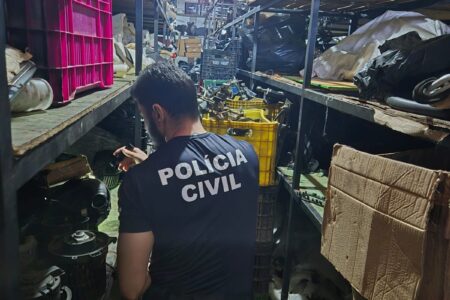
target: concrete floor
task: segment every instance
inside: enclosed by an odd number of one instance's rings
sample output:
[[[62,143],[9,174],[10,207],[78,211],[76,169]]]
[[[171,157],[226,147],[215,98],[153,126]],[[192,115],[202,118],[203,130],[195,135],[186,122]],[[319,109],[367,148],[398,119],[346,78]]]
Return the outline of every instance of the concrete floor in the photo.
[[[112,237],[118,237],[119,222],[118,218],[119,214],[118,207],[118,187],[110,191],[111,197],[111,209],[107,219],[102,222],[98,227],[99,231],[103,232]],[[111,266],[116,267],[117,252],[117,243],[113,243],[109,245],[107,259],[107,263]],[[120,300],[120,294],[116,280],[113,280],[111,289],[110,293],[101,300]]]
[[[119,218],[118,203],[118,187],[110,191],[111,197],[111,209],[107,219],[102,222],[98,227],[98,230],[105,233],[111,237],[118,237],[119,223],[118,216]],[[107,258],[107,263],[111,266],[116,267],[117,249],[117,243],[113,243],[109,245],[109,250]]]
[[[118,215],[119,217],[118,206],[118,188],[116,188],[110,191],[111,199],[111,209],[107,219],[102,222],[99,226],[99,231],[103,232],[109,235],[110,236],[116,237],[118,236],[119,224]]]

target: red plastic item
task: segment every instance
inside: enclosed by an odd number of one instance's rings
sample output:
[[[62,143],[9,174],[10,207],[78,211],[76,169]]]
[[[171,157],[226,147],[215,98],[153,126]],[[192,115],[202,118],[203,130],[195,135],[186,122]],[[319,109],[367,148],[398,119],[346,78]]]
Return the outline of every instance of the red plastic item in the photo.
[[[24,5],[25,13],[25,26],[15,19],[16,24],[8,24],[14,35],[14,30],[26,30],[26,36],[27,44],[39,68],[44,70],[53,89],[55,102],[63,103],[74,99],[76,93],[96,87],[104,88],[113,85],[113,59],[112,0],[12,0],[22,2],[21,4],[14,3],[13,7]]]

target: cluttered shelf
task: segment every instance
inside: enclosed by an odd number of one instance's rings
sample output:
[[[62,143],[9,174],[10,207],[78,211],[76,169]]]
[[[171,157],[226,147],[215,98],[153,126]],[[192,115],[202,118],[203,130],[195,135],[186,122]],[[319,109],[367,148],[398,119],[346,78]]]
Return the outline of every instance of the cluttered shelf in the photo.
[[[105,117],[126,100],[130,97],[129,90],[134,79],[130,78],[128,79],[116,79],[111,88],[88,93],[78,98],[67,105],[49,110],[22,114],[13,116],[11,125],[12,139],[12,145],[14,154],[17,158],[13,175],[18,187],[32,177],[37,171],[48,163],[63,151],[68,146],[77,140],[86,133]]]
[[[381,1],[377,0],[359,0],[345,1],[321,0],[320,7],[320,11],[340,13],[345,12],[360,12],[371,11],[379,9],[412,9],[424,6],[425,5],[429,5],[429,3],[434,1],[412,0],[385,0]],[[309,10],[311,5],[311,0],[281,0],[271,7],[281,7],[286,9]],[[259,5],[263,5],[269,1],[267,0],[249,0],[249,4],[253,6]]]
[[[446,139],[450,133],[450,121],[397,110],[386,105],[375,101],[367,101],[354,96],[340,94],[339,85],[335,83],[325,91],[319,89],[325,86],[318,81],[312,84],[314,89],[307,88],[303,92],[301,84],[293,80],[277,75],[266,75],[260,72],[253,73],[243,70],[239,70],[239,74],[253,79],[271,86],[299,96],[303,95],[307,99],[344,113],[349,114],[354,116],[408,135],[426,139],[436,143],[440,143],[446,145],[448,139]]]
[[[300,181],[300,193],[298,190],[294,190],[292,186],[292,180],[293,170],[286,167],[278,167],[277,170],[278,175],[283,185],[293,197],[295,201],[305,212],[311,220],[316,228],[320,231],[321,229],[323,217],[324,206],[328,178],[321,172],[313,173],[305,175],[302,174]]]

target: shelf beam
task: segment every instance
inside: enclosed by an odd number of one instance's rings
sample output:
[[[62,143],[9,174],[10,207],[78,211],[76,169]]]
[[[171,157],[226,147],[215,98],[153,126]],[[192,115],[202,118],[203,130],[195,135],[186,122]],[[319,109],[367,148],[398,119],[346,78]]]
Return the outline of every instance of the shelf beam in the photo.
[[[315,209],[311,203],[302,200],[302,198],[298,191],[298,190],[293,189],[292,185],[292,181],[289,180],[287,176],[285,176],[282,172],[278,171],[278,175],[284,187],[289,193],[291,197],[293,197],[295,203],[300,206],[300,207],[306,214],[309,218],[313,224],[318,230],[320,233],[321,229],[323,220],[323,216]]]
[[[62,130],[35,147],[28,151],[22,157],[15,159],[14,167],[10,175],[14,188],[18,189],[36,174],[44,167],[55,159],[60,154],[84,135],[120,105],[130,98],[130,92],[131,81],[116,90],[107,90],[98,92],[111,92],[99,99],[106,102],[69,125]],[[96,93],[92,93],[84,98],[94,97]],[[55,109],[50,111],[53,115],[57,114],[57,110]],[[82,101],[85,99],[81,98],[74,101]]]
[[[430,118],[411,114],[390,108],[379,103],[361,102],[347,97],[334,94],[329,94],[308,88],[303,90],[300,84],[293,82],[290,84],[285,81],[278,80],[258,73],[255,74],[244,70],[239,70],[237,74],[250,78],[267,85],[295,95],[304,96],[304,99],[317,103],[342,113],[347,114],[380,126],[385,127],[400,133],[430,141],[441,146],[450,147],[450,124],[448,121]],[[422,126],[422,132],[416,131]]]
[[[305,9],[293,9],[279,8],[275,8],[271,7],[263,10],[264,12],[268,12],[286,14],[292,14],[307,15],[309,14],[309,10]],[[350,18],[358,14],[353,13],[341,12],[324,12],[320,11],[321,16],[333,16],[346,18]]]
[[[263,5],[259,5],[251,9],[246,13],[236,18],[231,22],[223,26],[216,31],[216,33],[221,30],[223,30],[229,28],[238,24],[257,13],[262,11],[273,6],[274,5],[280,2],[282,0],[272,0],[267,3]]]
[[[267,76],[255,74],[245,70],[239,70],[238,74],[255,80],[268,85],[274,88],[276,88],[298,96],[305,96],[306,99],[334,109],[340,112],[356,116],[370,122],[374,122],[374,114],[373,110],[365,106],[360,106],[341,101],[330,95],[325,94],[319,91],[308,89],[304,89],[299,85],[290,84],[280,81],[278,81]]]
[[[256,73],[252,73],[252,72],[240,69],[239,68],[238,73],[238,74],[268,85],[274,88],[276,88],[287,92],[294,95],[299,96],[303,95],[303,93],[301,87],[296,86],[279,81],[273,79],[267,76],[263,76]]]

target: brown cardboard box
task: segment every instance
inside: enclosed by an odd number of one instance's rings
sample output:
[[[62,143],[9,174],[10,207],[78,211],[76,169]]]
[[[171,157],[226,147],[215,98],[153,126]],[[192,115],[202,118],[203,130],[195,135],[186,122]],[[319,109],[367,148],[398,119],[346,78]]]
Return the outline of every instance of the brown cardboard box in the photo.
[[[389,154],[380,156],[367,154],[342,145],[335,145],[329,176],[329,183],[323,223],[321,252],[364,298],[371,299],[450,299],[450,249],[449,245],[450,231],[449,221],[450,175],[449,171],[436,171],[440,169],[450,170],[450,154],[435,150],[423,150]]]
[[[202,49],[199,47],[195,47],[197,48],[188,48],[187,51],[189,53],[201,53]]]
[[[201,45],[201,39],[199,38],[186,38],[188,39],[183,39],[186,45],[187,44],[197,44]]]
[[[184,56],[186,51],[185,44],[184,40],[183,39],[179,39],[178,42],[177,49],[179,57],[180,56]]]
[[[202,44],[186,44],[186,49],[189,51],[193,49],[197,49],[201,48],[200,49],[202,48],[201,45]]]
[[[187,52],[186,55],[186,57],[191,58],[199,58],[201,57],[201,53],[193,53]]]

